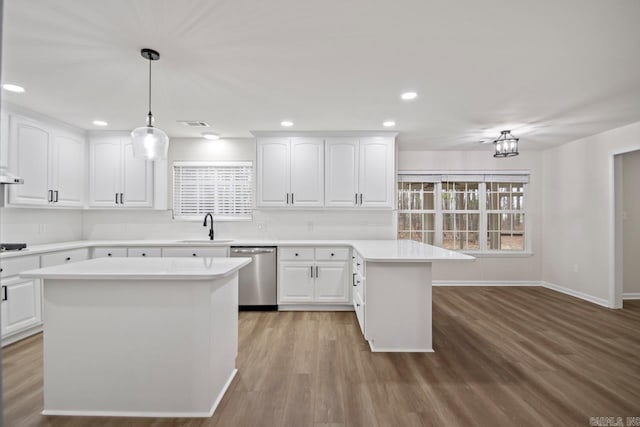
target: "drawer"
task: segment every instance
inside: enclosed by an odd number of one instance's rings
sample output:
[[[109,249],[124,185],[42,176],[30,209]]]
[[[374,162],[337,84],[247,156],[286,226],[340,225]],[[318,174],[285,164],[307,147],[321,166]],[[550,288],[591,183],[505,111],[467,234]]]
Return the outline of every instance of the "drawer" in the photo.
[[[43,268],[62,264],[71,262],[75,262],[89,259],[89,250],[90,249],[86,248],[57,252],[41,256],[41,265]]]
[[[93,258],[110,257],[127,257],[127,249],[120,247],[99,247],[93,249]]]
[[[344,261],[349,260],[349,248],[343,247],[337,248],[317,248],[315,254],[317,260],[322,261],[326,261],[337,260]]]
[[[127,248],[127,257],[161,257],[161,248],[155,247],[137,247],[133,248]]]
[[[314,248],[300,247],[279,247],[278,249],[279,259],[282,260],[293,261],[297,260],[306,261],[313,261],[315,253],[314,252]]]
[[[5,278],[18,275],[22,272],[29,270],[36,269],[40,268],[40,257],[36,255],[32,256],[23,256],[12,258],[4,259],[0,260],[0,277]]]
[[[165,257],[228,257],[229,247],[170,247],[162,249],[162,256]]]

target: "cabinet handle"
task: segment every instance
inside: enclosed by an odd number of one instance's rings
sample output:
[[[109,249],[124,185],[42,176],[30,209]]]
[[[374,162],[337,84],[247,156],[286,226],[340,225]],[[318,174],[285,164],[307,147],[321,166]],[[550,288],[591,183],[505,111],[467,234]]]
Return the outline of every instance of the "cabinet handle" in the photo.
[[[353,287],[356,287],[356,280],[355,282],[356,273],[352,273],[352,283]]]
[[[67,262],[71,260],[71,257],[67,257],[66,256],[65,261],[67,261]]]
[[[291,203],[293,206],[294,202],[294,193],[291,193]]]
[[[358,303],[355,304],[357,305],[355,306],[360,307],[360,304]]]
[[[195,257],[198,255],[195,253],[193,253],[192,256]]]
[[[311,278],[315,277],[313,275],[313,266],[310,266],[310,276]]]
[[[333,257],[336,255],[333,253],[330,254],[332,258]]]
[[[59,191],[57,190],[54,191],[55,198],[54,203],[57,203],[59,200]]]
[[[48,190],[48,202],[53,202],[53,190]]]
[[[115,203],[118,204],[119,204],[118,197],[118,193],[115,193]]]
[[[108,253],[107,255],[108,257],[112,257],[112,253]]]
[[[289,202],[289,193],[286,193],[286,203],[288,206]]]
[[[120,193],[120,204],[124,204],[123,199],[123,193]]]
[[[8,299],[7,286],[2,286],[3,292],[2,302],[3,301],[7,301]]]
[[[298,256],[300,255],[297,253],[295,253],[296,258]]]
[[[146,257],[146,253],[142,253],[142,255],[141,253],[142,257]]]
[[[316,274],[315,272],[316,276],[314,277],[318,278],[319,276],[319,268],[316,264],[315,270]]]
[[[363,200],[363,196],[361,192],[360,194],[360,204],[362,207]]]
[[[355,205],[359,204],[358,203],[358,195],[356,192],[355,197]]]

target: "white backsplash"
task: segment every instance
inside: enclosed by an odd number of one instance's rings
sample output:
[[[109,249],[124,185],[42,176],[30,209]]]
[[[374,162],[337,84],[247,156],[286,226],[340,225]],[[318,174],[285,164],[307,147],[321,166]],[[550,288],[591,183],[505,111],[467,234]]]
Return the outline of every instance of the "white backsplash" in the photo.
[[[396,235],[396,213],[388,211],[337,211],[331,212],[320,211],[256,210],[251,221],[215,222],[216,238],[227,239],[268,239],[272,238],[283,239],[393,239]],[[84,211],[84,238],[91,240],[130,239],[178,239],[207,238],[208,228],[204,228],[201,221],[182,221],[173,219],[170,211],[117,211]]]
[[[32,245],[78,240],[83,238],[83,212],[78,210],[9,208],[0,208],[0,240],[5,243],[25,243]]]

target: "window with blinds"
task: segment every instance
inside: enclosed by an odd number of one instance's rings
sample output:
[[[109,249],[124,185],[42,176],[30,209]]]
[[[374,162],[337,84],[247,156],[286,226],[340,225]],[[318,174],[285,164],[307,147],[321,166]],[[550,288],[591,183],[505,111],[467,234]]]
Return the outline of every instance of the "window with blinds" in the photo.
[[[478,171],[462,173],[447,173],[410,171],[400,171],[398,175],[398,238],[415,240],[450,249],[478,252],[523,252],[527,250],[527,238],[524,203],[529,176],[529,172],[488,172]]]
[[[207,213],[211,213],[215,220],[232,220],[251,219],[253,196],[253,162],[173,162],[173,201],[174,217],[182,219],[202,219]]]

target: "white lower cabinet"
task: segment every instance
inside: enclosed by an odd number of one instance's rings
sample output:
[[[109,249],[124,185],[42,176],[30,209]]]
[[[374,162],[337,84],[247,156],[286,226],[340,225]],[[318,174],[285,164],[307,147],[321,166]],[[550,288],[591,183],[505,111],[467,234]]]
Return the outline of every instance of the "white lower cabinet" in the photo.
[[[41,256],[41,267],[43,268],[73,262],[85,260],[89,259],[89,248],[80,248],[82,249],[77,249],[52,253]]]
[[[350,286],[349,250],[344,248],[325,248],[291,247],[279,249],[278,290],[278,302],[283,305],[292,304],[348,304],[350,300]],[[324,261],[328,258],[332,261]]]
[[[36,279],[25,279],[15,278],[5,282],[2,286],[2,337],[4,337],[40,324],[42,322],[41,281]]]
[[[314,286],[313,267],[310,263],[300,262],[281,262],[279,267],[279,303],[304,303],[313,302],[314,298]]]
[[[347,262],[317,262],[315,271],[316,275],[315,279],[314,300],[320,302],[345,303],[349,303],[349,270]]]

